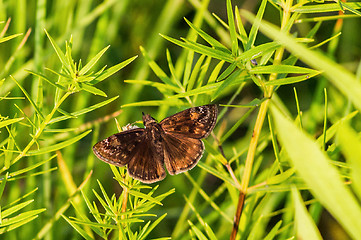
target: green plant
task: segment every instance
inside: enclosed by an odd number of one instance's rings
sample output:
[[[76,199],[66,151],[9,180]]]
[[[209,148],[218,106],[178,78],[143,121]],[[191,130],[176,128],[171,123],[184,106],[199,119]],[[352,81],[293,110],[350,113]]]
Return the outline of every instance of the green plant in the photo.
[[[345,238],[360,237],[360,141],[359,137],[361,98],[359,44],[351,39],[359,39],[360,2],[286,1],[244,1],[254,4],[255,13],[233,6],[239,2],[199,0],[181,1],[105,1],[101,3],[86,1],[71,2],[55,0],[48,5],[44,1],[28,2],[29,9],[35,9],[37,18],[33,18],[20,8],[26,1],[20,0],[9,4],[7,9],[15,9],[13,19],[18,19],[14,32],[28,32],[21,41],[18,34],[2,38],[1,42],[14,44],[0,53],[1,75],[0,104],[1,122],[0,182],[1,214],[0,230],[8,238],[62,239],[66,238],[141,239],[159,238],[186,239],[285,239],[296,238],[313,239],[328,238],[332,227]],[[219,102],[219,117],[214,133],[205,140],[206,152],[196,168],[186,173],[168,177],[157,185],[144,185],[128,177],[125,168],[111,167],[112,175],[104,162],[95,160],[90,148],[96,142],[117,131],[111,119],[116,118],[121,126],[141,119],[141,111],[149,113],[159,120],[186,107]],[[336,221],[336,226],[320,227],[327,210]],[[31,31],[26,31],[25,18],[34,21],[34,41],[27,42]],[[135,60],[131,58],[119,64],[117,59],[126,59],[137,54],[139,45],[142,56]],[[72,55],[87,60],[85,65],[74,61]],[[47,28],[55,40],[44,32]],[[109,65],[116,65],[107,69],[99,66]],[[225,17],[219,9],[227,9]],[[130,62],[126,69],[114,74]],[[210,14],[212,6],[216,13]],[[64,44],[71,34],[72,39]],[[169,50],[163,50],[166,43]],[[178,40],[179,35],[187,36]]]
[[[39,78],[39,82],[37,95],[38,99],[35,103],[29,93],[20,85],[16,79],[10,76],[25,96],[35,111],[33,117],[28,117],[22,109],[15,105],[19,111],[24,117],[18,118],[8,119],[8,117],[2,117],[1,127],[5,127],[8,133],[8,137],[2,142],[2,146],[3,166],[0,170],[1,177],[1,196],[8,182],[43,174],[56,170],[56,168],[51,168],[44,171],[33,173],[31,171],[47,163],[57,155],[47,157],[48,154],[66,147],[78,141],[91,132],[89,129],[78,135],[74,136],[67,135],[65,140],[61,142],[50,142],[40,143],[42,137],[47,133],[55,133],[59,132],[66,133],[72,132],[77,129],[56,129],[52,127],[56,123],[73,118],[94,110],[107,104],[116,99],[116,97],[72,113],[68,113],[60,108],[64,101],[73,94],[84,91],[97,95],[106,96],[106,94],[93,86],[95,84],[107,78],[115,73],[135,59],[133,58],[107,69],[104,67],[99,71],[95,73],[90,71],[107,49],[108,47],[101,51],[83,67],[81,62],[75,63],[71,55],[72,39],[66,45],[66,54],[63,53],[48,33],[46,33],[62,65],[61,71],[57,72],[53,70],[47,69],[58,76],[57,82],[42,74],[28,71]],[[11,216],[29,205],[34,200],[29,200],[25,202],[19,202],[35,192],[37,188],[35,189],[2,208],[1,223],[1,234],[15,229],[37,218],[38,214],[46,210],[45,208],[23,212],[15,216]],[[42,102],[43,94],[42,80],[44,80],[56,88],[54,99],[54,106],[47,109]],[[33,156],[44,156],[45,159],[38,162],[30,163],[28,167],[15,171],[11,171],[12,166],[27,157]],[[16,125],[23,122],[23,127],[31,129],[25,132],[32,132],[26,146],[22,149],[17,137],[20,132],[25,130]],[[9,40],[17,36],[15,34],[4,39],[3,41]],[[45,114],[43,113],[50,109],[49,113]],[[30,150],[36,144],[36,149]],[[4,97],[5,100],[15,98],[10,98]],[[21,134],[19,137],[24,138]],[[7,127],[11,124],[11,128]],[[57,112],[59,116],[56,117]]]
[[[94,189],[93,192],[103,209],[100,211],[95,202],[91,203],[84,193],[83,196],[89,210],[96,222],[92,221],[84,214],[79,214],[80,218],[69,218],[62,216],[86,239],[94,239],[93,235],[89,234],[80,227],[81,225],[88,226],[98,235],[104,239],[107,239],[112,232],[113,234],[113,238],[124,239],[146,239],[149,234],[161,220],[162,221],[167,214],[160,215],[152,224],[149,220],[146,224],[138,226],[138,231],[133,229],[137,227],[137,224],[145,222],[142,218],[158,216],[147,212],[157,204],[162,206],[161,201],[167,196],[175,192],[173,188],[166,193],[153,197],[154,192],[157,190],[158,186],[153,187],[141,185],[140,186],[139,181],[133,180],[125,173],[125,169],[123,168],[119,171],[116,167],[112,166],[112,170],[116,179],[123,190],[118,199],[114,194],[110,197],[108,196],[100,182],[98,181],[99,186],[102,192],[102,196],[98,194]],[[147,194],[142,192],[146,189],[150,189]],[[76,206],[73,207],[81,213]]]
[[[320,54],[299,43],[300,42],[309,42],[318,29],[318,24],[308,36],[309,40],[299,40],[287,34],[295,22],[306,12],[333,11],[337,4],[330,4],[317,6],[302,6],[308,2],[301,2],[293,6],[291,1],[278,3],[278,9],[283,11],[281,29],[261,20],[268,2],[263,0],[256,17],[246,11],[240,12],[236,8],[234,17],[230,1],[227,1],[228,24],[222,23],[228,28],[231,45],[230,49],[186,20],[192,29],[211,46],[198,43],[192,39],[177,40],[163,35],[168,40],[190,51],[191,60],[194,52],[202,54],[193,67],[186,64],[182,83],[175,71],[169,56],[168,59],[171,76],[167,76],[151,62],[150,66],[164,84],[154,84],[149,81],[127,81],[131,83],[150,85],[156,87],[166,98],[162,101],[154,101],[155,104],[183,104],[178,100],[183,99],[193,105],[199,105],[202,101],[216,100],[231,93],[230,102],[224,107],[247,107],[260,106],[244,166],[237,163],[235,171],[243,173],[240,182],[231,167],[231,161],[226,160],[226,156],[221,156],[214,145],[207,144],[209,152],[213,153],[215,159],[227,169],[228,173],[221,168],[215,169],[206,164],[200,164],[201,168],[223,180],[228,190],[237,188],[240,192],[237,203],[237,210],[230,239],[236,238],[242,212],[246,211],[240,231],[242,237],[261,238],[265,232],[264,226],[271,220],[261,216],[265,213],[258,208],[272,199],[271,195],[277,195],[277,188],[284,188],[284,192],[290,189],[291,184],[297,177],[295,171],[305,180],[307,187],[316,198],[339,222],[352,237],[360,236],[358,222],[361,212],[360,206],[348,187],[341,182],[342,176],[331,163],[331,159],[319,150],[316,141],[308,139],[303,132],[286,121],[283,115],[287,114],[281,101],[273,101],[272,111],[283,152],[279,152],[271,118],[268,121],[271,132],[271,138],[263,137],[262,145],[272,142],[277,161],[268,169],[256,174],[257,169],[261,162],[261,158],[256,158],[261,151],[257,149],[268,110],[271,102],[280,86],[304,81],[323,73],[342,92],[349,97],[351,102],[359,109],[361,86],[354,76],[338,65]],[[251,79],[263,93],[263,97],[260,101],[256,99],[246,106],[230,104],[240,92],[245,82],[250,82]],[[297,212],[295,221],[298,222],[296,233],[300,238],[307,238],[309,231],[314,236],[321,236],[313,224],[301,225],[312,218],[300,220]],[[211,238],[215,240],[215,235],[200,214],[196,215],[206,234],[201,233],[201,229],[189,222],[194,234],[201,239]],[[202,190],[197,182],[190,179],[194,186],[209,204],[226,221],[229,217]],[[340,121],[335,122],[331,127],[327,128],[327,110],[325,110],[325,120],[321,146],[325,150],[325,144],[336,132],[325,134],[339,125]],[[258,29],[275,41],[254,46]],[[212,58],[220,61],[205,82],[203,78]],[[241,15],[253,23],[249,34],[247,34],[241,21]],[[359,15],[356,9],[358,5],[341,4],[340,6]],[[274,238],[282,222],[278,223],[266,237]],[[315,69],[296,66],[298,58]],[[235,153],[229,159],[237,158],[242,153],[234,149]],[[219,134],[217,142],[222,143],[227,139]],[[225,62],[230,63],[223,72],[219,72]],[[225,136],[229,137],[237,128],[231,128]],[[292,54],[284,60],[284,53],[286,49]],[[137,102],[133,105],[146,105],[152,102]],[[192,205],[192,201],[188,201],[194,213],[198,212]],[[299,110],[299,122],[302,128],[302,116]],[[236,125],[237,127],[244,121],[242,117]],[[258,64],[252,65],[254,59],[257,59]],[[283,229],[283,234],[287,237],[287,230]],[[347,118],[353,117],[355,113],[350,113]],[[293,183],[301,189],[302,184]],[[220,122],[225,121],[220,113]],[[240,40],[243,49],[237,44]],[[185,70],[193,68],[191,73]],[[176,227],[175,233],[181,233]],[[279,112],[278,108],[282,109],[284,113]],[[312,47],[320,47],[321,43]],[[352,152],[359,150],[355,147]],[[329,106],[326,102],[325,109]]]

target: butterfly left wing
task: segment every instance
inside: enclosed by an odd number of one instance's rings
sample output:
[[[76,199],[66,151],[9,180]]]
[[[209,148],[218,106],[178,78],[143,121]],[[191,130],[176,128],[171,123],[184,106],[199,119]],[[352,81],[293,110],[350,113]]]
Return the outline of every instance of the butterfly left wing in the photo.
[[[110,164],[112,164],[120,167],[125,165],[132,159],[136,152],[135,150],[144,137],[144,129],[140,128],[135,129],[126,131],[115,134],[99,142],[93,146],[93,151],[96,156],[101,160]]]
[[[183,135],[177,134],[166,134],[166,132],[163,136],[164,161],[167,169],[170,174],[173,175],[181,173],[191,169],[196,165],[203,154],[204,148],[204,144],[200,139],[190,138]]]
[[[159,123],[165,132],[171,134],[176,134],[183,135],[187,137],[199,139],[207,137],[213,129],[216,123],[218,112],[217,106],[214,104],[195,107],[193,107],[180,112],[173,115],[164,119]]]

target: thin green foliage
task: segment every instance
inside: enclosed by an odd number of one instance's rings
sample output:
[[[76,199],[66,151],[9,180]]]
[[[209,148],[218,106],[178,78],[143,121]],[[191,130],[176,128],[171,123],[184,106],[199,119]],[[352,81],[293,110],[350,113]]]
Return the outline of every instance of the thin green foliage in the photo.
[[[9,131],[9,135],[7,139],[7,148],[3,147],[2,152],[6,160],[2,162],[3,166],[0,171],[2,173],[1,182],[1,194],[9,183],[22,178],[28,179],[36,175],[47,174],[52,171],[56,170],[56,168],[44,168],[54,156],[45,160],[30,163],[27,167],[11,172],[8,171],[14,165],[27,156],[47,156],[47,154],[66,147],[78,141],[92,131],[90,130],[86,131],[76,136],[56,144],[40,147],[39,140],[43,137],[45,130],[55,118],[56,111],[65,116],[67,118],[59,120],[66,120],[70,115],[60,109],[60,105],[72,94],[83,90],[98,95],[106,96],[102,91],[85,82],[93,80],[101,81],[110,76],[132,61],[132,59],[116,66],[104,73],[104,68],[100,71],[96,73],[88,73],[108,48],[104,49],[82,68],[80,61],[78,65],[72,60],[71,52],[72,40],[66,44],[66,54],[62,52],[50,35],[46,32],[48,37],[62,64],[62,69],[63,73],[58,74],[59,78],[56,83],[44,75],[29,71],[42,79],[46,79],[51,85],[59,90],[55,98],[55,103],[53,108],[50,107],[50,113],[43,114],[44,109],[43,104],[39,105],[18,81],[14,77],[10,76],[13,81],[25,96],[34,110],[33,120],[27,117],[17,118],[9,119],[2,117],[1,127],[5,127]],[[18,201],[25,197],[20,197],[8,206],[1,207],[1,218],[0,233],[5,233],[15,229],[37,218],[39,214],[45,211],[45,208],[38,209],[27,211],[22,210],[35,200],[31,200],[23,202]],[[21,150],[19,141],[25,142],[17,137],[17,129],[25,118],[31,124],[24,127],[32,129],[29,134],[28,142]],[[74,117],[87,112],[91,111],[108,103],[116,98],[107,101],[73,114]],[[43,167],[42,171],[33,172],[36,168]],[[38,149],[30,150],[36,144]],[[21,114],[25,114],[17,105]],[[26,134],[19,137],[26,139]],[[9,40],[15,36],[2,39]],[[11,125],[11,131],[6,127]],[[11,216],[16,212],[18,216]]]
[[[87,226],[91,228],[93,232],[103,239],[107,239],[111,233],[117,239],[125,237],[127,239],[147,239],[147,237],[150,233],[164,218],[166,214],[160,216],[154,222],[148,221],[145,225],[142,218],[151,217],[156,217],[156,215],[146,213],[156,205],[162,205],[161,201],[170,194],[174,193],[174,188],[165,193],[154,197],[153,195],[157,187],[151,189],[146,193],[142,191],[143,187],[139,186],[139,181],[135,181],[113,167],[112,169],[120,186],[123,190],[122,194],[117,198],[114,193],[110,198],[101,183],[98,180],[98,184],[102,194],[93,189],[93,193],[101,207],[100,209],[95,202],[91,202],[83,191],[83,197],[86,204],[95,221],[93,221],[83,214],[78,216],[81,218],[68,217],[62,216],[68,222],[86,239],[93,239],[80,226]],[[140,224],[142,224],[141,231],[135,231],[131,229]],[[74,208],[79,212],[78,207],[74,205]]]
[[[21,1],[8,2],[3,14],[13,16],[14,23],[9,19],[1,24],[0,42],[2,47],[0,85],[0,235],[5,238],[62,239],[66,238],[103,239],[225,239],[262,239],[322,238],[318,226],[323,209],[329,212],[343,230],[343,239],[360,237],[360,143],[359,139],[361,90],[359,78],[358,46],[353,39],[358,39],[359,31],[348,33],[348,29],[358,29],[355,21],[360,15],[360,2],[260,1],[246,12],[242,4],[234,1],[191,0],[185,6],[183,1],[105,1],[100,3],[92,1],[79,1],[75,4],[64,1]],[[91,150],[96,142],[119,131],[123,125],[134,122],[140,127],[141,112],[151,113],[158,121],[185,108],[217,102],[219,110],[217,124],[212,134],[204,140],[205,151],[201,160],[193,170],[177,176],[169,176],[158,184],[144,185],[128,176],[126,167],[110,167],[96,159]]]

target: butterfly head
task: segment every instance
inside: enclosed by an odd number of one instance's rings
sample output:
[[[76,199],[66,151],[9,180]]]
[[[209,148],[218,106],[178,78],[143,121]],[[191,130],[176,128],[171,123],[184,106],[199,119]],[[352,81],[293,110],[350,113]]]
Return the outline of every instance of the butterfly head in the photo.
[[[142,117],[143,123],[146,129],[149,126],[154,124],[158,122],[152,117],[148,114],[144,114],[142,111],[143,116]]]

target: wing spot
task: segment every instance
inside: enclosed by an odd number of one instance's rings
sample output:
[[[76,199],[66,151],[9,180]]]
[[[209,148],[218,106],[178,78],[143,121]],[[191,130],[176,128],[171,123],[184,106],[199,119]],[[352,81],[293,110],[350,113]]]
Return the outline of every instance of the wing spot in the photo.
[[[190,115],[191,120],[193,120],[198,119],[200,114],[196,112],[191,112]]]

